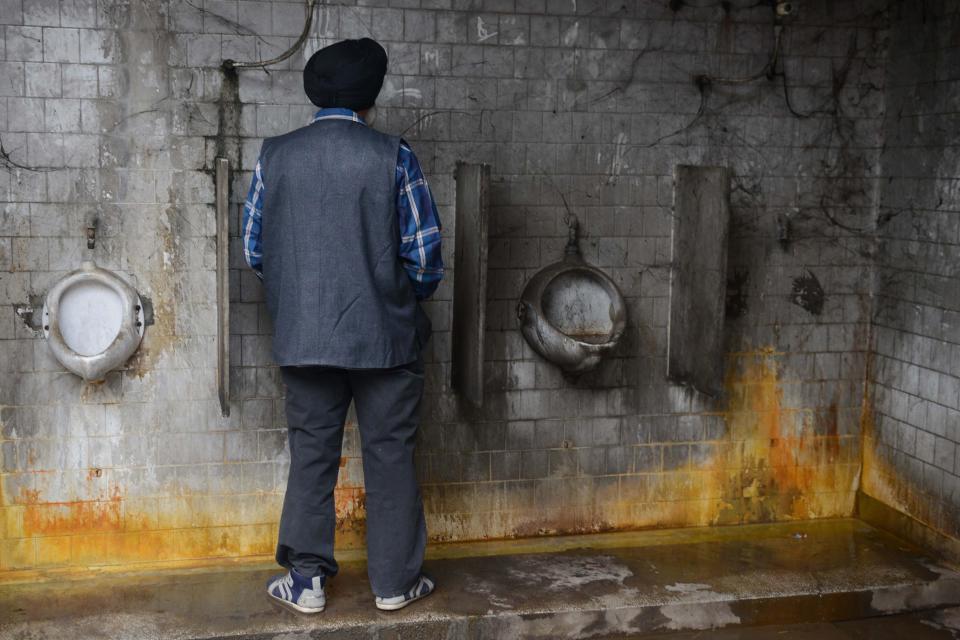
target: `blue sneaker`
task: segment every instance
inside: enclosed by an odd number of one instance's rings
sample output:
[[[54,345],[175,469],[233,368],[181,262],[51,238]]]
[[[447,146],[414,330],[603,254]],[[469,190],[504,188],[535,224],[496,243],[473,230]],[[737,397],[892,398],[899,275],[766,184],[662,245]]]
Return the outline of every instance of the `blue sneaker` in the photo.
[[[267,591],[270,597],[287,606],[301,613],[318,613],[323,611],[325,607],[325,597],[324,590],[325,576],[307,578],[298,573],[295,569],[290,569],[287,574],[276,576],[267,583]]]
[[[390,611],[400,609],[410,604],[415,601],[425,597],[434,591],[435,587],[435,581],[425,574],[421,574],[416,584],[407,592],[401,595],[390,597],[383,597],[377,596],[375,602],[378,609]]]

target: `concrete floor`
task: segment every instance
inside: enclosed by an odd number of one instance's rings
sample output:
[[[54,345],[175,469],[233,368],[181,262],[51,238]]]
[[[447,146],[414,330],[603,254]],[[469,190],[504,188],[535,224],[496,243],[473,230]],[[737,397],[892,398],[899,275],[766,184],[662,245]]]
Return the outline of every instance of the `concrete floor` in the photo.
[[[374,609],[362,562],[346,562],[329,587],[327,612],[308,617],[281,610],[264,595],[264,583],[276,569],[257,567],[99,577],[95,579],[24,583],[0,587],[0,638],[60,639],[68,627],[72,638],[273,638],[298,631],[298,638],[407,638],[428,639],[639,637],[649,633],[696,632],[683,638],[817,637],[821,640],[882,636],[856,635],[858,626],[822,623],[960,605],[960,574],[937,564],[917,549],[857,520],[828,520],[785,524],[615,534],[433,547],[427,567],[440,584],[435,595],[404,610],[387,614]],[[768,628],[766,636],[728,630],[740,625],[799,625]],[[886,631],[895,619],[864,623]],[[921,620],[897,618],[897,624],[918,624],[935,631]],[[913,630],[904,637],[921,638]]]
[[[637,636],[630,640],[906,640],[960,640],[960,608],[949,608],[916,613],[886,616],[835,623],[772,625],[755,627]]]

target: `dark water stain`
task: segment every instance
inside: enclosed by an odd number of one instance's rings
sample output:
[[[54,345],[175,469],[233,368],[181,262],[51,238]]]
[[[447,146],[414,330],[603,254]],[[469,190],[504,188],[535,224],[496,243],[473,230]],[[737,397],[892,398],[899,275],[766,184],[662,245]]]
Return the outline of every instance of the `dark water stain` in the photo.
[[[215,138],[216,156],[228,158],[235,167],[239,168],[241,159],[240,130],[240,120],[241,102],[239,96],[239,78],[237,70],[231,65],[225,63],[221,68],[223,76],[218,104],[218,129]]]
[[[805,274],[794,279],[792,291],[790,299],[792,303],[804,309],[814,315],[821,315],[825,299],[824,291],[821,284],[816,276],[808,269]]]
[[[727,318],[738,318],[744,316],[748,308],[748,299],[749,271],[745,269],[735,269],[733,274],[728,277],[727,284],[725,314]]]

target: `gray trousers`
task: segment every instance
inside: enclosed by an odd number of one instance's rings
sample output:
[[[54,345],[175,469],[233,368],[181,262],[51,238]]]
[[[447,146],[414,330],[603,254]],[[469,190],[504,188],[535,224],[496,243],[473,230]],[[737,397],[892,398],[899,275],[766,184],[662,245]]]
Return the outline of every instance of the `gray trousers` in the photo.
[[[333,556],[336,521],[333,493],[339,472],[344,424],[351,398],[355,404],[361,440],[365,493],[368,574],[373,593],[386,598],[407,592],[419,577],[427,540],[422,501],[414,469],[414,450],[423,386],[423,361],[388,369],[343,369],[324,367],[280,367],[286,390],[286,409],[291,463],[281,518],[276,562],[308,577],[337,574],[338,566]]]

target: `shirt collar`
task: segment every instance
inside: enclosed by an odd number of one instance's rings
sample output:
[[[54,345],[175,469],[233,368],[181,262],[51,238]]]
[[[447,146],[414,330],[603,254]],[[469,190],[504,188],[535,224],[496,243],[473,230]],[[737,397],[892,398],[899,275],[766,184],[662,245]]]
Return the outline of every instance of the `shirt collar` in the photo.
[[[344,120],[348,120],[366,125],[365,120],[357,113],[350,108],[323,108],[316,112],[309,124],[322,120],[333,119]]]

